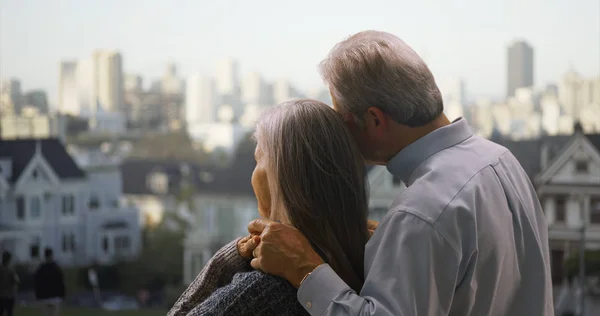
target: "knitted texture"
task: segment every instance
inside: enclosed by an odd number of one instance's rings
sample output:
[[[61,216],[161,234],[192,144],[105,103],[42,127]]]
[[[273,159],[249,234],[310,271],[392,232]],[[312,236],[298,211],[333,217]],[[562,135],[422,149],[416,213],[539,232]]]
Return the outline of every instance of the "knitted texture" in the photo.
[[[231,283],[217,290],[209,297],[191,311],[187,316],[284,316],[309,315],[296,299],[297,292],[295,288],[285,280],[280,278],[257,271],[251,272],[239,273],[235,275]]]
[[[296,298],[297,290],[284,279],[252,270],[249,261],[240,256],[237,247],[238,238],[223,247],[212,257],[195,279],[184,292],[166,316],[182,316],[219,315],[223,316],[234,315],[286,316],[290,315],[308,315]]]
[[[182,316],[187,315],[190,310],[210,296],[217,289],[230,283],[234,275],[239,272],[252,271],[249,261],[240,256],[237,247],[238,238],[223,247],[209,260],[205,266],[176,302],[166,316]]]

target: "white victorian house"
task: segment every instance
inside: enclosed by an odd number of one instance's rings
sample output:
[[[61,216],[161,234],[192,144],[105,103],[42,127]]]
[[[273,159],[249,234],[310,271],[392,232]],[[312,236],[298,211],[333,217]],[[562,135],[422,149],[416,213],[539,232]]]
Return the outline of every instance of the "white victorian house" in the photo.
[[[585,235],[585,247],[589,250],[600,249],[600,134],[583,135],[580,124],[576,124],[575,133],[570,136],[546,136],[533,140],[516,141],[496,140],[500,144],[505,146],[512,151],[530,177],[535,187],[548,221],[549,233],[549,242],[552,260],[552,270],[554,282],[561,282],[564,277],[564,261],[579,248],[583,228]]]
[[[34,263],[41,259],[44,248],[53,248],[56,261],[65,266],[84,266],[95,262],[107,263],[117,259],[136,256],[141,246],[138,215],[136,210],[122,208],[118,203],[110,202],[120,199],[118,172],[118,167],[107,167],[103,170],[93,169],[90,165],[83,169],[76,163],[58,139],[19,139],[0,141],[0,250],[12,252],[17,263]]]
[[[579,128],[556,157],[549,161],[543,161],[543,168],[535,180],[537,191],[545,211],[549,227],[549,239],[555,267],[560,265],[581,246],[580,242],[582,233],[585,234],[585,248],[589,250],[600,250],[600,135],[584,135]],[[556,270],[555,277],[562,275],[562,270]],[[542,146],[542,157],[547,149]]]

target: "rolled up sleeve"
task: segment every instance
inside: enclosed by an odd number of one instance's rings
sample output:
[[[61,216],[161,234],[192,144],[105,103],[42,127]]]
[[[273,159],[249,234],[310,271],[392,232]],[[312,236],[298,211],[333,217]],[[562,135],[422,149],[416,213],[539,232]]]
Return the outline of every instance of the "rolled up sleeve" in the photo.
[[[396,211],[387,217],[380,225],[367,245],[365,253],[365,282],[360,294],[355,293],[328,265],[321,265],[307,277],[298,290],[297,298],[311,316],[331,315],[448,315],[451,306],[460,263],[460,257],[454,244],[450,243],[432,224],[410,212]]]

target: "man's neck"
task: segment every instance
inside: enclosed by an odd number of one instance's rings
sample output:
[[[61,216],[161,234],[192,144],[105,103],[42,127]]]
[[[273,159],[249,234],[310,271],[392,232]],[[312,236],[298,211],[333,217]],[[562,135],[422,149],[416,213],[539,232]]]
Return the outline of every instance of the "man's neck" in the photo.
[[[431,122],[425,125],[417,127],[411,127],[404,125],[398,125],[396,131],[394,132],[398,137],[394,137],[395,141],[393,154],[389,156],[388,162],[392,158],[398,153],[405,148],[428,134],[451,123],[444,113],[443,113]]]

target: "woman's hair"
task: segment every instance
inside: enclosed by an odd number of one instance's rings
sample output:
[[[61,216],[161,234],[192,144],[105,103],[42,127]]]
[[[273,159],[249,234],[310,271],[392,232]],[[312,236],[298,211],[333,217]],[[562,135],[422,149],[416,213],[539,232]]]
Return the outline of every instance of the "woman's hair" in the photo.
[[[305,99],[285,102],[267,111],[258,122],[256,133],[260,148],[266,160],[272,204],[271,219],[285,219],[306,236],[316,251],[353,290],[359,292],[364,282],[364,247],[368,240],[367,219],[368,200],[366,190],[365,167],[359,151],[343,121],[342,116],[328,106],[318,101]]]

